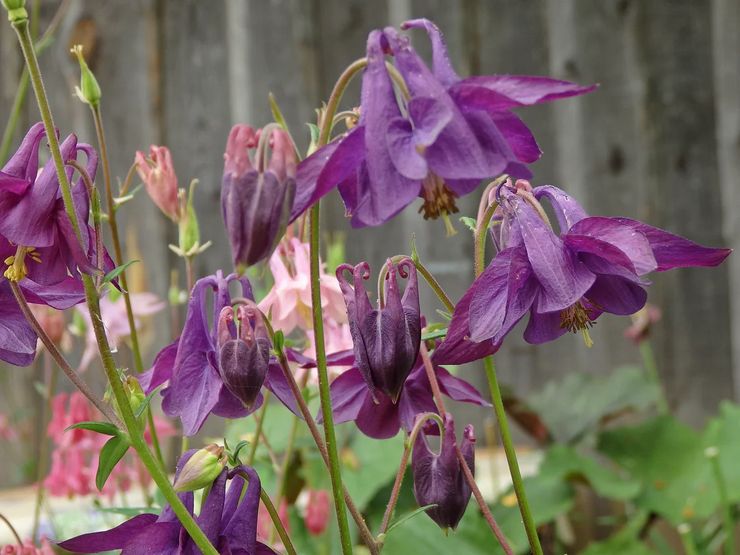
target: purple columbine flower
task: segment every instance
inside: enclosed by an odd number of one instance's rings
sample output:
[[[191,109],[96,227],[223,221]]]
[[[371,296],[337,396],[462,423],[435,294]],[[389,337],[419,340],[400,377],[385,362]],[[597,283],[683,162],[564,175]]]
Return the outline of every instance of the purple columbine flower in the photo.
[[[220,553],[229,553],[235,555],[265,555],[275,553],[272,549],[257,540],[257,524],[261,484],[258,474],[251,467],[241,466],[229,471],[225,467],[213,483],[196,519],[198,524],[210,541]],[[139,555],[143,553],[154,555],[194,555],[201,553],[179,521],[169,505],[165,505],[160,515],[148,513],[138,515],[110,530],[77,536],[60,543],[60,547],[73,553],[97,553],[121,548],[121,555]],[[186,492],[178,495],[190,513],[194,514],[194,492]],[[184,465],[196,451],[190,450],[182,456],[178,464],[176,480]],[[240,500],[245,480],[242,475],[248,476],[248,483],[244,497]]]
[[[385,284],[385,302],[373,309],[362,282],[370,277],[369,263],[363,262],[355,266],[343,264],[337,268],[336,273],[346,304],[356,363],[373,397],[378,389],[396,402],[403,386],[418,356],[421,338],[421,320],[416,269],[412,261],[406,258],[395,264],[388,260]],[[397,273],[409,280],[402,297],[397,281]],[[353,285],[346,280],[344,274],[348,269],[353,275]]]
[[[419,506],[436,505],[425,511],[435,523],[443,529],[455,529],[465,512],[472,492],[464,476],[460,462],[456,455],[456,440],[453,417],[447,412],[444,421],[444,436],[438,453],[434,453],[428,445],[423,431],[417,435],[412,454],[412,466],[415,497]],[[472,424],[464,428],[464,434],[459,447],[464,458],[472,473],[475,473],[474,431]]]
[[[378,439],[385,439],[394,437],[402,427],[407,433],[412,429],[418,414],[437,411],[422,359],[418,357],[416,364],[406,380],[396,403],[392,402],[390,397],[380,391],[376,391],[376,399],[373,398],[359,369],[355,366],[344,372],[332,382],[330,390],[335,423],[354,421],[361,432],[370,437]],[[440,366],[435,365],[434,369],[442,393],[454,400],[485,406],[490,406],[475,388],[467,382],[454,376]],[[337,354],[332,362],[339,365],[348,363],[348,359]]]
[[[231,246],[234,267],[248,267],[268,258],[272,253],[286,228],[295,196],[296,158],[294,147],[288,134],[272,125],[256,132],[249,125],[235,125],[230,132],[227,142],[221,193],[222,214]],[[250,159],[249,150],[256,148],[255,160]],[[267,148],[272,147],[272,154],[268,163]]]
[[[730,249],[704,247],[682,237],[629,218],[589,217],[577,201],[558,188],[548,185],[532,189],[526,181],[515,184],[505,183],[498,191],[500,206],[495,241],[500,250],[492,262],[464,295],[456,307],[446,338],[433,356],[438,363],[461,363],[471,361],[496,351],[511,328],[529,312],[530,318],[524,333],[525,341],[536,344],[554,340],[569,331],[582,333],[588,345],[591,341],[587,331],[603,312],[624,315],[633,314],[645,305],[649,282],[645,277],[649,272],[685,267],[709,267],[718,265],[731,253]],[[549,200],[557,220],[559,233],[553,230],[539,202],[544,198]]]
[[[234,309],[230,306],[226,306],[221,311],[218,322],[219,371],[225,387],[249,409],[255,402],[265,380],[270,363],[270,341],[260,313],[245,306],[239,306],[237,310],[237,329],[235,335]]]
[[[594,88],[542,77],[499,75],[460,79],[452,68],[442,36],[436,26],[425,19],[406,22],[403,28],[424,27],[432,41],[433,65],[431,71],[405,38],[392,28],[370,32],[367,44],[367,65],[363,78],[359,122],[346,135],[321,148],[298,166],[298,188],[292,219],[337,185],[354,227],[377,226],[393,217],[420,195],[424,202],[422,208],[425,218],[445,217],[456,210],[455,198],[472,192],[482,180],[507,172],[520,178],[531,175],[525,165],[538,159],[541,152],[532,134],[511,109],[591,92]],[[385,54],[392,54],[396,68],[405,81],[409,96],[400,107],[385,61]]]
[[[165,413],[182,421],[184,435],[192,436],[201,428],[210,413],[227,418],[240,418],[253,412],[261,406],[264,397],[259,393],[250,408],[226,386],[220,372],[219,357],[220,359],[218,324],[221,311],[232,304],[228,287],[232,281],[240,282],[243,297],[253,300],[251,286],[247,278],[231,274],[225,278],[220,270],[214,275],[202,278],[196,282],[189,301],[185,324],[180,338],[160,351],[151,370],[138,377],[147,394],[165,382],[170,382],[162,391],[163,399],[162,406]],[[276,360],[271,360],[263,384],[273,392],[278,399],[296,414],[300,416],[289,386]],[[209,291],[213,291],[213,325],[209,325],[207,296]]]

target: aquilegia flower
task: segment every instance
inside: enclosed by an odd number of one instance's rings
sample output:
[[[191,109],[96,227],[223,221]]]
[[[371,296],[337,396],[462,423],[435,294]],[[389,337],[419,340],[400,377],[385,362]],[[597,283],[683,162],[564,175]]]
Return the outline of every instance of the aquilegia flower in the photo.
[[[179,197],[178,179],[174,169],[171,154],[168,148],[164,146],[151,145],[148,159],[143,151],[137,151],[135,157],[136,169],[145,186],[147,192],[154,203],[167,217],[176,222],[181,218],[183,210]]]
[[[256,132],[248,125],[234,125],[227,140],[221,195],[222,214],[231,246],[234,267],[247,267],[268,258],[272,253],[286,228],[295,196],[296,158],[295,150],[288,134],[272,125]],[[250,158],[249,149],[257,148],[254,161]],[[273,150],[268,163],[267,147]]]
[[[260,393],[249,408],[225,384],[221,374],[220,360],[218,324],[222,310],[232,304],[228,287],[231,282],[238,281],[241,285],[243,297],[252,300],[253,296],[250,283],[247,278],[231,274],[225,278],[219,270],[216,274],[198,280],[194,286],[188,306],[185,324],[180,338],[160,351],[151,369],[139,377],[143,388],[148,393],[167,381],[169,385],[162,390],[163,399],[162,406],[165,413],[181,419],[185,435],[193,435],[200,429],[210,413],[227,418],[236,418],[246,416],[261,406],[262,397]],[[300,414],[297,408],[289,386],[278,363],[272,359],[263,383],[280,401],[296,414]],[[207,296],[209,291],[213,291],[213,324],[209,325]],[[232,336],[236,336],[233,322],[226,324]]]
[[[419,506],[436,505],[425,512],[443,529],[455,528],[463,516],[471,495],[471,490],[465,478],[455,451],[456,440],[453,417],[447,412],[444,421],[444,436],[438,453],[434,453],[428,445],[423,431],[417,435],[413,448],[412,465],[415,497]],[[460,444],[460,450],[473,475],[475,471],[474,460],[474,450],[475,438],[472,424],[464,428],[463,438]]]
[[[504,337],[521,318],[531,314],[523,337],[529,343],[541,343],[553,340],[569,331],[583,333],[586,343],[590,344],[588,330],[603,312],[627,316],[644,307],[647,297],[645,275],[651,272],[694,266],[705,267],[718,265],[730,254],[730,249],[704,247],[684,238],[629,218],[589,217],[577,202],[563,191],[553,186],[543,186],[532,189],[527,182],[520,181],[514,187],[509,183],[502,185],[498,193],[501,211],[500,232],[495,232],[499,253],[466,293],[456,307],[445,340],[433,355],[438,363],[462,363],[477,359],[498,349]],[[539,202],[543,198],[550,200],[561,234],[553,231]]]
[[[213,484],[195,520],[219,553],[231,553],[235,555],[263,555],[275,553],[272,549],[257,541],[257,520],[261,487],[259,476],[251,467],[240,466],[230,471],[224,468]],[[121,555],[137,555],[142,553],[182,555],[200,552],[175,515],[169,505],[165,505],[160,515],[145,513],[137,515],[118,526],[106,531],[86,534],[69,539],[59,544],[61,548],[74,553],[96,553],[122,548]],[[185,492],[178,495],[190,513],[193,514],[194,496],[192,492]],[[184,454],[178,463],[176,479],[185,464],[196,450],[191,450]],[[248,476],[248,484],[243,499],[241,496],[245,482],[243,475]]]
[[[336,424],[354,420],[358,429],[368,436],[378,439],[386,439],[395,436],[402,427],[408,433],[412,429],[417,415],[426,412],[437,412],[430,384],[426,374],[422,358],[419,356],[413,369],[406,380],[396,403],[393,403],[390,397],[380,391],[376,391],[376,399],[371,395],[366,382],[358,368],[354,367],[344,372],[332,382],[330,389],[334,416]],[[467,382],[450,374],[445,368],[435,365],[434,368],[441,392],[453,400],[485,406],[490,406],[475,388]],[[346,364],[348,359],[337,354],[328,364]],[[317,420],[321,421],[321,414]]]
[[[379,390],[396,402],[403,386],[418,356],[421,338],[421,319],[416,269],[411,259],[406,258],[395,264],[389,260],[386,266],[387,272],[384,286],[385,292],[385,302],[379,304],[377,309],[373,309],[362,281],[370,278],[370,268],[366,261],[353,267],[347,263],[337,267],[336,273],[346,304],[350,330],[353,340],[356,364],[366,382],[372,397]],[[408,280],[402,297],[397,281],[397,273]],[[353,273],[352,285],[343,275],[347,269]]]
[[[412,20],[403,27],[424,27],[430,36],[433,49],[433,70],[429,69],[411,46],[409,40],[392,28],[370,32],[367,44],[367,66],[363,78],[359,122],[345,136],[318,150],[298,166],[298,189],[292,219],[337,185],[354,227],[380,225],[394,216],[419,196],[425,201],[421,210],[426,218],[435,218],[456,212],[455,198],[472,192],[482,180],[507,172],[520,177],[530,176],[525,164],[536,161],[541,153],[530,131],[510,109],[590,92],[595,87],[582,87],[568,82],[539,77],[500,75],[460,79],[452,68],[442,36],[434,24],[426,20]],[[385,54],[391,54],[408,91],[403,108],[399,104],[385,62]]]

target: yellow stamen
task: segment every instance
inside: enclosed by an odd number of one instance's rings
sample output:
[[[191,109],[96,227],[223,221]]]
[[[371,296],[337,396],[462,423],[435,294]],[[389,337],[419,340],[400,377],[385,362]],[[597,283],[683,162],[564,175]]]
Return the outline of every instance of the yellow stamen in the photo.
[[[456,233],[448,216],[459,211],[455,202],[457,194],[447,187],[440,177],[430,173],[423,181],[422,192],[422,197],[424,201],[419,212],[423,214],[424,219],[432,219],[443,218],[448,237]]]
[[[575,333],[580,331],[583,337],[585,345],[590,348],[594,345],[588,330],[596,323],[591,318],[588,311],[584,306],[582,302],[578,301],[577,303],[561,311],[560,315],[561,319],[560,327],[569,331]]]
[[[26,264],[26,254],[32,260],[37,263],[41,263],[41,259],[39,254],[34,247],[30,247],[18,246],[15,255],[7,257],[3,262],[9,266],[4,273],[4,277],[11,281],[17,282],[25,278],[28,273],[28,268]]]

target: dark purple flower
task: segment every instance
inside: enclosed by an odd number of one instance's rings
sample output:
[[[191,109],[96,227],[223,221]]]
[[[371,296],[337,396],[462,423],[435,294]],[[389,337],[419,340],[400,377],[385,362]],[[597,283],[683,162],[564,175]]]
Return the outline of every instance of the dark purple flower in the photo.
[[[197,517],[196,521],[210,541],[220,552],[235,555],[263,555],[275,553],[269,547],[257,541],[257,521],[261,486],[259,476],[252,468],[241,466],[229,472],[225,468],[213,483]],[[61,548],[74,553],[96,553],[122,548],[122,555],[195,555],[201,553],[177,518],[169,505],[165,505],[159,516],[149,513],[140,514],[110,530],[77,536],[60,543]],[[178,495],[190,513],[193,514],[194,497],[192,491]],[[181,457],[176,474],[176,479],[185,464],[196,450],[190,450]],[[240,500],[245,481],[241,474],[248,476],[248,483],[244,497]]]
[[[228,288],[231,281],[237,281],[241,284],[243,298],[253,299],[251,286],[247,278],[231,274],[225,278],[220,270],[214,275],[198,280],[194,286],[188,306],[185,324],[180,338],[160,351],[151,369],[139,378],[147,394],[168,380],[169,385],[162,390],[163,399],[162,406],[165,413],[181,419],[185,435],[193,435],[200,429],[210,413],[227,418],[236,418],[246,416],[261,406],[263,399],[260,393],[248,410],[239,398],[233,394],[225,384],[219,370],[218,320],[223,308],[231,306],[231,298]],[[300,414],[286,380],[278,363],[272,360],[263,383],[284,404],[296,414]],[[213,292],[212,325],[209,325],[207,296],[209,291]]]
[[[295,196],[296,158],[294,147],[286,131],[268,128],[256,132],[248,125],[235,125],[230,132],[227,143],[221,194],[222,213],[232,251],[234,267],[248,267],[270,256],[286,228]],[[250,158],[249,151],[252,147],[257,149],[254,165]],[[272,146],[272,155],[268,164],[266,151],[268,146]]]
[[[463,470],[456,454],[456,440],[453,417],[447,412],[444,421],[444,436],[438,453],[434,453],[429,447],[423,432],[419,433],[413,446],[412,465],[415,497],[419,506],[437,505],[425,511],[442,529],[455,528],[464,514],[472,492],[464,476]],[[475,474],[474,448],[475,438],[472,424],[464,428],[464,436],[459,447],[470,471]]]
[[[336,273],[346,304],[356,363],[374,397],[378,389],[395,402],[418,356],[421,337],[421,320],[416,269],[412,261],[407,258],[395,264],[388,260],[385,287],[385,302],[373,310],[362,280],[370,278],[369,264],[365,261],[355,266],[343,264],[337,268]],[[402,297],[397,281],[397,273],[409,280]],[[353,285],[346,280],[344,274],[348,269],[353,275]]]
[[[17,151],[0,172],[0,235],[16,247],[15,253],[1,260],[5,277],[17,281],[26,276],[38,284],[51,285],[65,281],[69,274],[78,278],[79,272],[94,273],[99,271],[91,261],[95,254],[95,233],[88,224],[89,212],[89,199],[87,190],[81,178],[73,183],[72,195],[83,241],[78,241],[70,221],[65,211],[59,183],[53,161],[49,160],[39,174],[38,169],[38,155],[41,142],[45,137],[43,124],[38,123],[29,130]],[[97,154],[90,145],[79,143],[74,135],[69,135],[61,144],[61,153],[64,161],[77,160],[80,151],[86,158],[86,172],[94,179],[97,167]],[[105,266],[112,266],[110,259],[105,252]],[[71,179],[73,170],[68,166],[67,175]]]
[[[567,332],[581,332],[589,344],[588,329],[603,312],[621,315],[633,314],[645,305],[647,297],[645,274],[683,267],[719,265],[732,250],[703,247],[687,239],[628,218],[589,217],[575,200],[557,187],[543,186],[533,189],[524,181],[514,186],[506,184],[499,189],[500,213],[500,231],[495,233],[499,253],[466,293],[456,307],[446,338],[433,356],[438,363],[462,363],[477,359],[498,349],[504,337],[525,314],[531,314],[523,336],[529,343],[541,343],[553,340]],[[539,201],[546,197],[552,206],[561,233],[553,231]]]
[[[424,199],[423,210],[425,218],[445,217],[456,210],[455,198],[472,192],[482,180],[505,172],[517,176],[530,176],[525,165],[538,159],[541,152],[528,127],[510,111],[514,108],[587,93],[595,88],[541,77],[517,76],[484,76],[460,79],[452,68],[442,36],[434,24],[425,19],[406,22],[403,28],[424,27],[432,41],[433,67],[431,71],[404,37],[392,28],[370,32],[367,44],[367,65],[363,78],[359,123],[343,137],[318,150],[299,165],[297,177],[298,189],[292,215],[293,219],[332,188],[338,187],[354,227],[380,225],[394,216],[419,196]],[[409,95],[400,107],[385,62],[385,53],[393,55],[395,66],[405,82]]]
[[[359,429],[366,435],[378,439],[386,439],[395,436],[402,427],[407,432],[411,432],[417,415],[426,412],[437,412],[433,398],[431,387],[425,371],[422,359],[419,357],[402,390],[397,402],[394,404],[389,397],[380,391],[376,392],[377,402],[373,398],[358,368],[354,367],[344,372],[331,383],[331,397],[335,422],[340,423],[354,421]],[[471,403],[483,406],[490,406],[473,386],[465,381],[450,374],[446,369],[435,365],[435,371],[442,393],[456,401]],[[347,360],[337,355],[335,364],[346,364]]]
[[[234,309],[230,306],[226,306],[221,311],[218,322],[219,371],[222,379],[229,391],[241,401],[248,410],[253,405],[261,389],[266,377],[270,360],[270,341],[261,314],[245,306],[239,306],[237,310],[237,329],[235,334]]]

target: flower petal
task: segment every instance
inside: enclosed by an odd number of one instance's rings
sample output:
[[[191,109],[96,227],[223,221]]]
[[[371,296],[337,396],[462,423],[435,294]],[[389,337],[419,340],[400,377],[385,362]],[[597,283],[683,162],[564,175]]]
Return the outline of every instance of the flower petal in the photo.
[[[537,186],[533,190],[534,197],[540,200],[543,196],[548,199],[552,207],[558,222],[561,234],[565,233],[579,221],[589,216],[577,201],[562,190],[552,185]]]
[[[528,324],[524,332],[524,338],[528,343],[535,344],[539,344],[551,341],[558,338],[566,333],[568,330],[561,326],[561,316],[559,312],[539,313],[532,310],[530,316]]]
[[[334,419],[337,424],[355,420],[358,416],[366,400],[370,397],[367,385],[359,370],[355,366],[339,375],[331,384],[330,389]],[[317,421],[321,421],[321,413],[317,419]]]
[[[10,289],[8,282],[3,280],[0,284],[0,359],[16,366],[28,366],[34,361],[36,349],[37,336],[26,320]]]
[[[594,283],[585,296],[591,302],[601,310],[618,315],[628,315],[633,314],[642,308],[647,300],[647,292],[642,286],[618,276],[604,274],[598,275]]]
[[[299,418],[304,418],[297,405],[289,384],[283,373],[281,366],[277,361],[271,361],[264,384],[289,410]]]
[[[370,396],[367,396],[360,410],[355,422],[359,430],[367,436],[377,439],[388,439],[397,435],[400,429],[399,412],[399,406],[391,401],[390,397],[381,392],[377,392],[377,405]]]
[[[69,539],[58,544],[63,549],[76,553],[96,553],[123,548],[135,536],[146,532],[147,537],[158,516],[154,514],[147,513],[138,515],[107,531],[85,534]]]
[[[422,18],[405,21],[401,26],[402,29],[415,28],[423,28],[427,33],[432,45],[432,53],[433,69],[434,75],[441,84],[445,87],[449,87],[460,79],[452,67],[444,38],[438,27],[428,19]]]
[[[435,368],[441,391],[446,395],[456,401],[476,404],[482,406],[489,407],[492,405],[483,398],[478,390],[466,381],[451,374],[445,368],[437,366]]]

